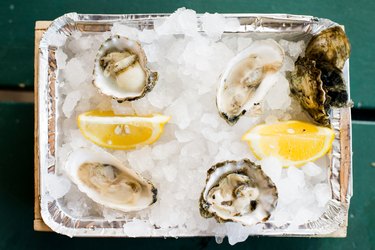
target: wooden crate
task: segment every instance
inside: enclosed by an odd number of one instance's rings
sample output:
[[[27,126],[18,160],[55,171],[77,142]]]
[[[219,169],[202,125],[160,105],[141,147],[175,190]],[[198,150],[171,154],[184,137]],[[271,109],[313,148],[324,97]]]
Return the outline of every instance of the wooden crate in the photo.
[[[35,110],[34,119],[35,123],[34,128],[34,221],[33,226],[35,231],[52,231],[44,222],[41,217],[40,208],[40,193],[39,172],[40,174],[39,167],[39,160],[38,127],[38,77],[39,55],[39,44],[42,37],[44,33],[50,25],[51,21],[37,21],[35,25],[35,37],[34,60],[34,96]]]
[[[34,230],[39,231],[48,232],[52,231],[44,222],[41,216],[40,209],[40,184],[39,180],[40,176],[39,166],[39,155],[38,132],[38,77],[39,55],[39,43],[44,33],[52,22],[50,21],[36,21],[35,28],[35,37],[34,60],[34,90],[35,112],[34,116],[35,120],[34,135],[34,204]],[[350,110],[344,109],[341,114],[341,120],[344,121],[343,124],[348,124],[348,127],[341,127],[341,137],[346,139],[342,140],[341,147],[342,159],[340,175],[340,184],[341,188],[340,192],[341,196],[341,200],[345,200],[350,182],[351,168],[350,170],[351,162],[350,125],[350,118],[351,120]],[[308,236],[311,237],[346,237],[347,233],[348,219],[346,216],[344,223],[342,223],[337,231],[327,235]]]

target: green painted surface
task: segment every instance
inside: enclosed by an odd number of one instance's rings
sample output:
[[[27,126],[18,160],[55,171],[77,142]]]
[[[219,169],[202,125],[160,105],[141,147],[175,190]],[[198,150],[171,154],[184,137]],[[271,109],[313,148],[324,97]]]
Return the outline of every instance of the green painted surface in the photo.
[[[374,184],[375,168],[370,165],[375,159],[375,123],[369,124],[354,123],[353,128],[354,175],[354,196],[351,201],[349,221],[348,237],[343,239],[276,238],[262,237],[253,237],[232,247],[226,241],[218,246],[213,238],[158,239],[91,238],[70,238],[52,233],[34,232],[32,227],[33,217],[33,106],[29,104],[14,104],[0,103],[0,136],[1,140],[0,147],[1,152],[0,165],[0,249],[134,249],[228,249],[309,249],[313,250],[320,249],[375,249],[375,188]]]
[[[336,1],[330,0],[306,1],[284,0],[286,1],[268,0],[257,1],[253,0],[196,0],[192,1],[182,0],[166,0],[162,1],[150,0],[136,0],[132,1],[124,0],[84,0],[80,1],[74,0],[41,0],[35,1],[13,0],[1,0],[0,5],[0,29],[2,33],[2,39],[0,39],[0,88],[17,88],[23,84],[31,90],[33,83],[33,37],[34,24],[36,20],[52,20],[61,15],[68,12],[91,13],[169,13],[182,6],[194,9],[198,12],[257,13],[286,13],[311,15],[328,18],[346,26],[346,30],[352,44],[352,52],[350,64],[351,68],[351,78],[352,98],[355,103],[356,107],[375,108],[375,99],[371,97],[375,94],[375,70],[375,51],[373,46],[375,39],[375,32],[373,32],[373,21],[375,10],[375,1],[369,0],[346,0]]]

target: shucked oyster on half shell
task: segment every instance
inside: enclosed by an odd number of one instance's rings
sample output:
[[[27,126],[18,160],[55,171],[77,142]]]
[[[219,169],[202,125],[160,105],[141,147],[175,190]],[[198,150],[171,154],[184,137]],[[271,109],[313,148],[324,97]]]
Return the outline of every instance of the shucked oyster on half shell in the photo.
[[[105,152],[97,152],[87,149],[79,149],[71,154],[68,159],[65,166],[65,170],[70,178],[77,186],[81,192],[83,192],[94,201],[104,206],[126,212],[142,210],[156,202],[157,190],[151,182],[145,179],[131,169],[126,167],[118,160],[111,155]]]
[[[249,47],[242,51],[233,58],[229,62],[220,78],[216,101],[218,110],[221,116],[231,125],[235,124],[241,116],[249,110],[258,106],[268,91],[277,81],[275,74],[282,66],[284,58],[284,51],[278,43],[271,39],[254,41]]]
[[[114,35],[105,41],[100,48],[96,56],[94,70],[94,77],[93,84],[104,94],[110,96],[120,102],[125,101],[130,101],[138,99],[142,97],[148,92],[152,90],[157,80],[157,73],[152,71],[147,68],[147,58],[139,42],[118,35]]]
[[[325,126],[330,126],[329,113],[331,108],[334,107],[338,108],[348,106],[348,94],[346,85],[341,71],[345,63],[349,56],[350,50],[350,44],[344,32],[340,27],[336,26],[322,31],[311,39],[307,46],[304,58],[300,57],[295,64],[295,70],[290,75],[290,87],[292,95],[299,101],[301,105],[310,115],[316,122]]]
[[[203,217],[207,218],[214,217],[219,223],[231,221],[238,222],[244,225],[252,226],[258,223],[267,221],[276,206],[278,198],[278,193],[275,185],[267,175],[261,170],[260,166],[256,165],[248,159],[244,159],[239,161],[227,161],[216,164],[209,169],[205,187],[201,195],[200,202],[200,212]]]

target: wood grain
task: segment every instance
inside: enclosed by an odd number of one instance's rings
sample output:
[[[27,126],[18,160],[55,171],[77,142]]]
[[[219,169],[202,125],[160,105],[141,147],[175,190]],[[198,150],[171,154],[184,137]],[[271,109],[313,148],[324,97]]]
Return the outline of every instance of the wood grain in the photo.
[[[42,37],[44,33],[49,26],[51,22],[49,21],[37,21],[35,27],[35,36],[34,59],[34,101],[35,105],[34,122],[35,120],[34,129],[34,222],[33,226],[35,231],[52,231],[44,222],[41,216],[40,209],[40,183],[39,181],[40,175],[39,166],[40,168],[39,159],[39,146],[38,141],[39,137],[38,132],[38,79],[39,55],[39,44]]]
[[[341,149],[340,176],[340,198],[342,202],[348,203],[347,197],[348,189],[350,183],[351,167],[351,159],[352,161],[351,154],[352,154],[351,149],[351,132],[350,134],[351,126],[351,116],[350,109],[346,108],[341,109],[340,125],[341,123],[340,132],[340,145]]]
[[[35,111],[34,118],[35,116],[34,145],[34,193],[34,231],[52,231],[43,221],[40,211],[40,184],[39,180],[40,176],[39,166],[39,156],[38,133],[38,79],[39,43],[44,33],[52,22],[50,21],[37,21],[35,27],[35,37],[34,60],[34,93]],[[343,109],[341,113],[341,124],[345,124],[341,128],[341,154],[342,152],[340,175],[340,184],[341,188],[340,192],[341,196],[341,201],[347,203],[346,198],[348,190],[348,186],[350,183],[350,170],[351,159],[350,126],[351,118],[349,109]],[[337,231],[327,235],[319,235],[316,237],[346,237],[348,220],[347,217],[343,223]]]

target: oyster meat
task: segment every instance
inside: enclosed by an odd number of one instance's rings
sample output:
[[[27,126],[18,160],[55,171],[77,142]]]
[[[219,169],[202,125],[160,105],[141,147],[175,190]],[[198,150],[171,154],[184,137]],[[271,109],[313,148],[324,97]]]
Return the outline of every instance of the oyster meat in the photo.
[[[220,78],[219,86],[217,94],[217,107],[221,116],[231,125],[235,124],[242,115],[252,108],[257,108],[260,103],[270,88],[278,81],[275,73],[279,71],[283,63],[284,57],[284,52],[278,43],[271,39],[255,41],[247,48],[230,60],[224,72]]]
[[[108,39],[103,43],[98,52],[95,60],[94,73],[94,77],[93,84],[104,94],[110,96],[120,102],[125,101],[130,101],[138,99],[144,96],[147,92],[151,91],[156,83],[157,77],[157,73],[150,71],[147,67],[147,58],[141,46],[138,42],[116,35]]]
[[[209,169],[205,187],[201,195],[200,202],[200,212],[203,217],[207,218],[214,217],[219,223],[231,221],[238,222],[244,225],[254,225],[258,223],[267,221],[276,206],[278,198],[278,193],[275,185],[268,176],[266,176],[259,166],[247,159],[237,161],[227,161],[219,163]]]
[[[343,31],[340,27],[336,26],[325,30],[313,37],[307,46],[306,50],[305,57],[299,57],[295,63],[295,70],[289,74],[290,80],[290,87],[292,95],[299,101],[301,105],[317,123],[327,126],[330,125],[329,115],[331,107],[339,108],[348,106],[348,96],[347,87],[343,78],[342,69],[349,56],[350,50],[350,46],[348,40]]]
[[[87,149],[79,149],[71,154],[66,164],[65,170],[70,178],[77,186],[81,192],[83,192],[94,201],[104,206],[126,212],[142,210],[156,202],[157,190],[151,182],[145,179],[132,170],[126,167],[118,160],[109,154],[104,152],[97,152]]]

